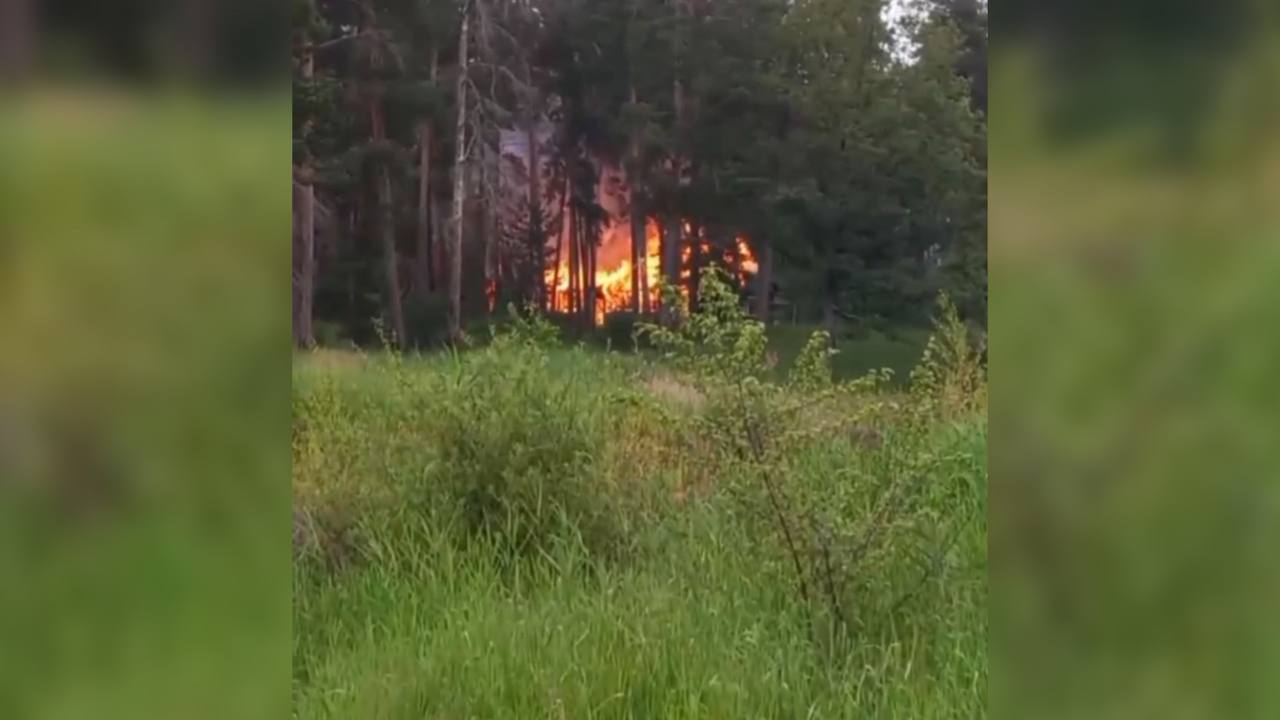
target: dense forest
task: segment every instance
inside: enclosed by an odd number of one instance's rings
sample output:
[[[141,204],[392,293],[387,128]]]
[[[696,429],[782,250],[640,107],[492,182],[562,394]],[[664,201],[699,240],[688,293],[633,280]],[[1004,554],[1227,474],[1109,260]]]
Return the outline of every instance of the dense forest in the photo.
[[[971,322],[983,323],[986,311],[986,2],[967,0],[296,0],[293,21],[294,342],[300,346],[384,338],[404,347],[461,339],[467,326],[510,304],[538,307],[563,322],[588,330],[612,318],[662,313],[660,287],[677,288],[696,309],[702,269],[717,264],[739,281],[742,302],[764,320],[823,323],[829,328],[915,321],[927,315],[939,290],[948,292]]]

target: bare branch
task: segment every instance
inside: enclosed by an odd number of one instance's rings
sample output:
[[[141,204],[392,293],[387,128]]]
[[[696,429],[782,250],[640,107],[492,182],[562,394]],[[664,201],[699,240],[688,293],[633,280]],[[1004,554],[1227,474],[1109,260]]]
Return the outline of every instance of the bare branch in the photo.
[[[343,36],[310,46],[311,52],[317,52],[331,48],[347,42],[366,38],[377,37],[386,37],[386,31],[375,29],[360,32],[350,35]]]

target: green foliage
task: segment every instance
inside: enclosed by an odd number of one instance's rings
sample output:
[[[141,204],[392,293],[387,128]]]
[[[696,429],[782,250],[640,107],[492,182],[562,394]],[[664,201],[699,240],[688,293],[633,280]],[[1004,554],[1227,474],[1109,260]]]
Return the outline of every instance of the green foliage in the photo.
[[[939,413],[949,416],[962,416],[985,408],[986,396],[986,369],[983,362],[984,349],[972,340],[970,328],[961,320],[954,304],[944,292],[939,295],[937,302],[938,313],[935,318],[934,329],[920,361],[911,374],[911,390],[918,406],[926,411]]]
[[[609,398],[589,391],[574,374],[558,371],[551,363],[557,332],[543,317],[511,311],[509,322],[482,348],[439,359],[440,372],[427,375],[414,371],[420,361],[388,350],[372,358],[338,356],[363,369],[364,386],[337,385],[329,372],[307,373],[294,390],[294,465],[328,490],[329,502],[320,503],[319,514],[382,514],[392,508],[422,520],[455,521],[460,540],[486,542],[507,557],[538,557],[569,534],[580,534],[580,540],[591,553],[610,553],[616,533],[610,526],[611,495],[595,478],[599,460],[593,450],[603,442]],[[374,490],[360,478],[371,474],[382,479]]]
[[[789,377],[790,383],[795,387],[804,391],[815,391],[828,388],[832,383],[831,360],[837,352],[832,346],[830,335],[825,331],[817,331],[812,334],[801,350]]]
[[[522,568],[516,581],[481,554],[458,549],[438,528],[418,528],[396,551],[398,565],[378,564],[337,578],[307,569],[295,574],[294,711],[301,717],[409,718],[470,716],[516,720],[544,717],[648,718],[750,718],[980,717],[986,711],[985,612],[978,583],[952,583],[935,617],[910,612],[847,652],[839,663],[827,663],[804,638],[803,620],[790,611],[771,574],[763,571],[751,545],[717,509],[700,504],[671,515],[651,537],[652,555],[642,565],[580,573],[573,568],[592,567],[590,558],[573,549],[557,555],[558,570],[548,562]],[[382,538],[397,531],[379,526]]]
[[[523,312],[513,304],[508,304],[508,324],[501,333],[495,331],[493,347],[499,349],[513,345],[533,350],[546,350],[558,345],[561,331],[534,307],[527,307]]]
[[[985,709],[985,429],[979,417],[946,428],[905,426],[871,379],[808,390],[749,377],[733,384],[721,372],[686,373],[664,363],[619,364],[612,354],[556,349],[534,316],[527,327],[501,331],[489,346],[452,356],[312,358],[295,369],[295,493],[315,518],[324,562],[299,561],[294,576],[294,695],[297,713],[310,717],[537,716],[598,717],[972,717]],[[777,490],[811,597],[803,602],[767,488]],[[764,453],[755,458],[742,419],[762,432]],[[828,604],[830,579],[840,604]],[[661,393],[651,380],[667,378]]]
[[[748,535],[761,545],[767,568],[794,588],[793,603],[807,616],[812,639],[830,652],[910,602],[929,602],[925,588],[934,588],[951,569],[947,560],[956,539],[976,522],[974,507],[957,507],[953,501],[973,491],[938,470],[952,463],[951,448],[917,425],[894,422],[897,417],[914,417],[914,403],[904,413],[876,391],[888,382],[890,371],[876,371],[854,382],[832,384],[830,336],[815,332],[800,354],[785,387],[766,381],[761,326],[741,309],[721,276],[711,271],[704,276],[704,302],[696,312],[679,311],[674,327],[646,326],[646,332],[677,366],[687,373],[707,399],[698,413],[687,419],[685,433],[705,439],[700,454],[718,472],[731,474],[725,489],[735,498]]]
[[[496,335],[487,347],[458,358],[451,381],[430,398],[433,418],[432,441],[438,452],[438,463],[430,477],[443,490],[446,501],[460,511],[464,529],[473,537],[488,538],[502,552],[514,557],[536,557],[550,552],[557,541],[576,533],[591,553],[610,553],[615,533],[610,524],[612,494],[598,476],[598,449],[605,441],[607,403],[573,376],[552,371],[548,349],[555,339],[555,328],[535,315],[523,317],[513,311],[510,330]]]
[[[828,358],[834,379],[848,380],[863,376],[874,370],[887,369],[892,372],[892,384],[905,384],[911,371],[918,361],[930,334],[928,329],[908,325],[841,333],[835,337],[836,353]],[[813,333],[821,326],[798,324],[794,325],[778,323],[768,327],[770,359],[776,358],[774,377],[783,378],[794,366],[803,348],[811,342]]]
[[[501,133],[521,134],[533,122],[551,122],[554,140],[544,146],[547,169],[541,203],[499,203],[498,231],[490,254],[505,268],[500,296],[533,298],[550,236],[565,225],[557,195],[566,184],[576,189],[567,207],[600,220],[601,206],[590,201],[605,158],[625,169],[633,198],[645,215],[665,224],[680,218],[721,237],[768,238],[774,250],[776,288],[805,322],[827,321],[830,314],[863,323],[920,321],[933,295],[945,288],[972,318],[985,314],[985,120],[973,111],[984,21],[958,4],[908,28],[886,25],[883,0],[739,0],[730,14],[712,10],[713,5],[653,0],[549,3],[538,7],[481,0],[468,5],[487,29],[468,74],[484,102],[471,102],[473,156],[498,158]],[[395,2],[363,4],[322,3],[298,13],[294,33],[327,45],[310,80],[295,67],[295,158],[316,168],[321,199],[344,219],[375,196],[373,165],[390,165],[399,261],[425,262],[406,240],[417,231],[419,128],[430,127],[431,196],[436,214],[452,206],[450,171],[457,100],[452,94],[459,5],[454,2]],[[355,263],[320,263],[325,300],[315,307],[319,318],[354,326],[368,316],[366,297],[385,304],[386,273],[359,269],[383,267],[375,222],[366,217],[333,236]],[[467,257],[464,286],[478,285],[479,258]],[[615,348],[631,344],[620,325],[607,333]],[[382,140],[373,144],[375,116],[386,121]],[[472,292],[467,314],[486,314]],[[903,62],[896,49],[912,44],[912,62]],[[445,234],[436,226],[430,239],[438,248]],[[441,268],[435,267],[435,287],[444,283]],[[356,38],[349,29],[360,26],[370,31]],[[476,229],[494,219],[475,216]],[[688,166],[676,173],[674,158]]]
[[[778,161],[762,198],[773,213],[770,236],[777,238],[784,286],[800,304],[822,310],[833,307],[847,315],[908,320],[940,289],[963,285],[968,297],[974,282],[986,282],[975,271],[985,260],[985,223],[984,125],[969,108],[969,89],[953,68],[958,49],[951,32],[930,23],[895,41],[881,20],[881,0],[809,0],[795,3],[785,40],[797,61],[781,68],[790,105],[802,121],[779,138]],[[903,39],[915,44],[915,61],[896,62],[890,50]],[[940,271],[944,267],[964,268],[966,273]]]
[[[719,268],[709,267],[703,271],[700,287],[700,304],[697,312],[690,314],[687,303],[675,288],[667,286],[662,287],[663,306],[670,315],[669,324],[641,323],[638,332],[681,369],[705,377],[734,381],[762,377],[766,371],[765,356],[766,340],[763,324],[749,316],[742,310],[738,296],[727,274]]]

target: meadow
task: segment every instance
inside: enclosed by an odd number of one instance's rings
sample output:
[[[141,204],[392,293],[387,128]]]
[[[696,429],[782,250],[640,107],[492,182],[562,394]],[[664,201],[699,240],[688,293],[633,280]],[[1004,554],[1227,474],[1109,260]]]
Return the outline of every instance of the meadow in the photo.
[[[817,334],[779,371],[768,356],[763,327],[738,312],[731,298],[717,304],[714,291],[704,310],[673,328],[650,328],[655,353],[637,356],[566,344],[540,319],[517,319],[481,348],[424,355],[319,351],[297,356],[293,369],[294,601],[293,698],[295,718],[971,718],[985,715],[987,688],[985,372],[964,328],[945,304],[933,340],[908,382],[894,382],[879,370],[853,380],[833,379],[826,338]]]

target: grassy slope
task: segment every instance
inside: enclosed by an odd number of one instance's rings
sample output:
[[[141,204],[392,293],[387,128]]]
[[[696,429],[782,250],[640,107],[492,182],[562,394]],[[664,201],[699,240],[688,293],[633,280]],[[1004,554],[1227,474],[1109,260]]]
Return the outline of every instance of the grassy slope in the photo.
[[[937,435],[947,459],[936,475],[969,479],[954,509],[976,517],[953,553],[954,572],[928,598],[889,616],[869,618],[852,644],[830,656],[811,643],[783,573],[733,514],[733,506],[716,493],[677,507],[666,499],[673,477],[662,466],[639,468],[637,437],[606,441],[599,454],[623,460],[596,466],[600,474],[659,490],[634,509],[625,561],[602,561],[571,533],[552,546],[547,561],[503,566],[493,548],[460,545],[438,513],[415,510],[405,501],[442,471],[431,437],[436,409],[424,395],[443,391],[460,366],[442,355],[409,360],[398,372],[379,356],[365,362],[340,355],[301,358],[295,367],[295,404],[310,429],[295,433],[295,484],[301,504],[343,506],[368,557],[335,574],[314,563],[300,563],[295,572],[294,701],[298,717],[425,718],[512,718],[975,717],[984,714],[986,694],[985,527],[985,422],[976,420]],[[551,355],[550,373],[562,373],[583,389],[588,404],[634,381],[635,360],[567,350]],[[302,399],[328,393],[329,401],[308,405]]]

